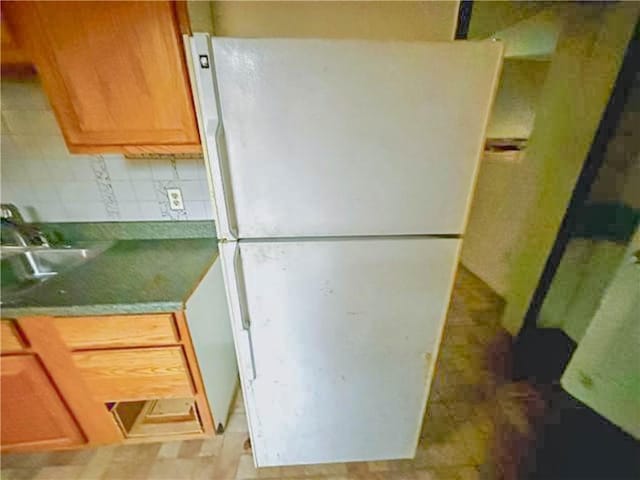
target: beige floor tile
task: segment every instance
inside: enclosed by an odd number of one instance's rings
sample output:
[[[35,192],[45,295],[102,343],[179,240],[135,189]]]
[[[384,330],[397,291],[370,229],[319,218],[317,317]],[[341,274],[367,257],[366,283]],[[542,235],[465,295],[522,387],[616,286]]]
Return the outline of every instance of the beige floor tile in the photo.
[[[82,466],[74,465],[67,466],[48,466],[41,469],[33,478],[33,480],[72,480],[79,479],[83,468]]]
[[[182,442],[178,453],[178,458],[189,458],[198,457],[204,442],[201,438],[196,440],[187,440]]]
[[[51,453],[46,462],[47,466],[57,466],[80,465],[86,464],[95,453],[95,449],[86,449],[82,450],[74,450]]]
[[[472,462],[466,451],[466,446],[461,442],[457,444],[450,443],[434,444],[428,447],[424,452],[424,466],[433,467],[442,467],[463,466],[471,464]]]
[[[36,476],[40,469],[28,468],[5,468],[3,467],[0,473],[0,478],[3,480],[31,480]]]
[[[357,475],[361,475],[372,474],[370,470],[367,462],[354,462],[346,464],[349,476]]]
[[[177,441],[175,442],[171,442],[163,443],[159,451],[158,456],[160,458],[177,458],[179,454],[182,444],[182,442]]]
[[[477,468],[469,466],[470,467],[463,467],[458,473],[459,480],[480,480],[480,474]]]
[[[88,462],[84,466],[80,476],[82,480],[100,480],[106,471],[112,460],[115,447],[102,447],[93,451],[93,454]]]
[[[346,464],[342,463],[335,463],[331,464],[326,464],[310,465],[304,466],[304,474],[310,476],[326,476],[330,475],[334,476],[341,475],[346,475],[348,471]]]
[[[200,466],[199,461],[201,459],[183,458],[172,459],[159,459],[153,464],[147,475],[147,480],[175,480],[190,479],[196,468]]]
[[[416,480],[438,480],[435,474],[429,471],[425,470],[418,470],[420,471],[416,471]]]
[[[233,412],[245,412],[245,408],[244,401],[241,389],[239,388],[238,387],[238,392],[235,399],[233,407]]]
[[[107,466],[102,476],[102,480],[121,480],[125,479],[130,480],[146,480],[148,477],[148,473],[153,465],[147,463],[143,464],[137,463],[113,463],[113,462]]]
[[[258,472],[254,465],[253,457],[249,454],[245,454],[240,456],[235,477],[235,479],[239,480],[254,479],[258,478]]]
[[[248,425],[246,415],[244,412],[234,412],[230,417],[227,425],[224,432],[239,433],[248,433]]]
[[[240,433],[227,432],[224,435],[222,447],[219,455],[215,463],[214,476],[217,480],[230,480],[234,479],[237,471],[240,458],[244,453],[243,446],[248,435]]]
[[[194,467],[191,473],[190,480],[216,480],[215,473],[216,464],[215,466],[216,461],[215,457],[201,457],[192,460]]]
[[[377,461],[373,462],[367,462],[369,471],[374,472],[385,472],[390,470],[390,466],[388,461]]]
[[[263,479],[279,479],[283,478],[282,469],[281,467],[264,467],[258,469],[258,478]]]
[[[48,461],[51,457],[51,453],[17,453],[15,454],[3,454],[1,457],[1,465],[2,469],[7,468],[17,468],[21,469],[38,468],[48,465]]]
[[[214,457],[219,455],[221,450],[224,436],[220,435],[215,436],[204,440],[199,453],[199,457]]]
[[[287,466],[285,467],[281,467],[281,474],[283,478],[294,478],[301,477],[305,476],[304,466]]]

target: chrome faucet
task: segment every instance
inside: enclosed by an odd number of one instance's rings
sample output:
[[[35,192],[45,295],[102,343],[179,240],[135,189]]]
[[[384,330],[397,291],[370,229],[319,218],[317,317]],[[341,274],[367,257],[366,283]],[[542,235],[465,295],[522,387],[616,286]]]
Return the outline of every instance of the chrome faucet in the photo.
[[[48,241],[44,235],[40,230],[33,226],[24,222],[23,218],[16,206],[12,204],[0,204],[1,227],[1,238],[0,243],[4,246],[8,246],[31,247],[35,246],[46,247],[50,246]],[[7,242],[7,234],[11,235],[12,241]]]

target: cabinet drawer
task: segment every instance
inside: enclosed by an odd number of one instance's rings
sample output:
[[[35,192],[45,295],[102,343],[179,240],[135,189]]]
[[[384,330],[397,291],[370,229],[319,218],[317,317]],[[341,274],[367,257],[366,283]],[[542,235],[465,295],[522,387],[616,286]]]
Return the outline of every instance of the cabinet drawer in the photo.
[[[194,394],[189,372],[181,347],[174,347],[76,352],[72,354],[74,361],[93,396],[103,402],[114,401],[140,400],[154,398],[188,397]]]
[[[13,322],[9,320],[2,320],[0,323],[0,351],[3,353],[14,352],[24,350],[24,345],[17,331]]]
[[[54,318],[54,324],[65,344],[73,349],[159,345],[178,343],[179,339],[174,322],[173,314],[168,314],[140,315],[101,316]]]

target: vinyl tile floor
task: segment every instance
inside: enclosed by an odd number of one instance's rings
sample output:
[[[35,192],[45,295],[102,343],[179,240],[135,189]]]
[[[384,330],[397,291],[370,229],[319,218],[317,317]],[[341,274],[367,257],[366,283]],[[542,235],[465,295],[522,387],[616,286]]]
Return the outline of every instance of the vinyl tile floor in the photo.
[[[498,324],[503,305],[501,299],[476,277],[462,266],[458,272],[421,437],[415,459],[409,460],[346,463],[255,469],[247,441],[248,435],[243,403],[239,396],[224,434],[203,440],[102,447],[75,451],[28,454],[6,454],[1,457],[0,479],[5,480],[32,479],[102,479],[214,479],[219,480],[279,478],[330,479],[388,479],[459,480],[510,478],[509,471],[518,457],[510,451],[504,452],[504,436],[526,437],[529,421],[521,392],[506,380],[510,361],[508,336]],[[509,444],[518,444],[507,438]]]

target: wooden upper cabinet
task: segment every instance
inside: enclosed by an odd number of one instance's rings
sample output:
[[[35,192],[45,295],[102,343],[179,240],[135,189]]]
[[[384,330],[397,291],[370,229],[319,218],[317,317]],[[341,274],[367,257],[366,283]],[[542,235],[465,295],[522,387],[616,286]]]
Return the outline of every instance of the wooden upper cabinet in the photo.
[[[0,10],[0,40],[1,52],[0,61],[4,72],[6,68],[10,68],[18,66],[23,66],[30,65],[31,61],[27,54],[17,42],[12,31],[5,20],[5,19]]]
[[[17,356],[3,356],[0,360],[0,408],[1,412],[0,435],[3,450],[29,450],[37,448],[67,447],[81,444],[85,441],[76,422],[66,407],[35,355],[19,355]]]
[[[3,14],[20,44],[34,62],[60,125],[70,151],[76,153],[122,152],[129,153],[197,152],[201,150],[180,28],[174,2],[161,1],[121,2],[44,2],[3,2]]]

